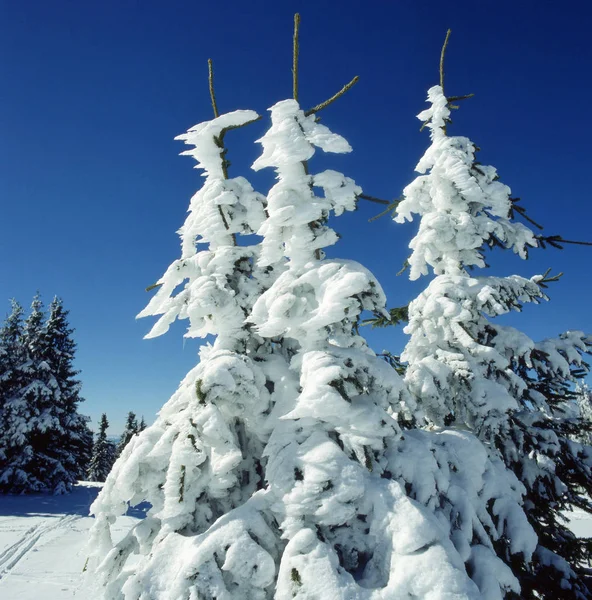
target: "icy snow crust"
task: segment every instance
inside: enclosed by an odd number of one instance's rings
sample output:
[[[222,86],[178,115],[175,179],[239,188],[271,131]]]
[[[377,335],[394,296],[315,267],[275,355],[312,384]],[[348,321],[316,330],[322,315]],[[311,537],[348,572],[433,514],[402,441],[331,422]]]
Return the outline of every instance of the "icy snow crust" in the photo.
[[[193,128],[183,139],[196,147],[189,152],[206,172],[204,187],[192,199],[189,216],[181,231],[182,255],[161,278],[159,291],[140,316],[161,316],[149,335],[161,335],[176,318],[189,319],[187,336],[217,335],[214,345],[201,347],[199,364],[190,371],[155,423],[128,443],[91,510],[97,516],[91,539],[89,570],[102,598],[111,600],[250,599],[437,600],[502,599],[507,591],[520,591],[515,576],[497,556],[493,545],[512,529],[512,551],[531,555],[537,543],[520,507],[523,488],[516,479],[508,478],[499,460],[489,458],[484,446],[468,432],[435,430],[403,432],[398,419],[411,418],[418,408],[398,374],[372,352],[356,329],[362,311],[384,312],[385,295],[371,272],[353,261],[326,260],[322,249],[338,239],[327,223],[330,214],[354,209],[361,189],[350,179],[332,170],[310,175],[307,162],[318,147],[328,152],[350,152],[347,142],[305,114],[293,99],[271,107],[271,128],[260,141],[264,149],[254,168],[274,168],[278,179],[266,198],[255,192],[244,178],[225,180],[220,149],[214,138],[226,124],[252,119],[250,111],[238,111]],[[132,504],[151,502],[148,516],[115,545],[110,538],[110,524]],[[257,232],[264,238],[258,246],[239,246],[233,236]]]

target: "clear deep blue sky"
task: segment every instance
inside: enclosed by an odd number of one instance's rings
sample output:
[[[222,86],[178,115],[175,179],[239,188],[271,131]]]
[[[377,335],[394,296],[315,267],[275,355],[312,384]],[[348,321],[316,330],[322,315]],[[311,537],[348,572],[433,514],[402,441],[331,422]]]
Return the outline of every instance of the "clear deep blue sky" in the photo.
[[[219,109],[253,108],[263,114],[267,107],[291,94],[291,41],[293,12],[301,11],[301,100],[305,108],[324,100],[357,74],[361,82],[322,115],[324,122],[351,142],[354,154],[316,160],[310,168],[336,168],[355,178],[368,194],[393,199],[413,177],[413,168],[429,142],[414,116],[423,109],[426,90],[437,82],[439,52],[447,27],[453,30],[446,63],[446,89],[451,94],[476,93],[456,115],[451,133],[468,136],[482,148],[481,161],[497,166],[502,179],[525,204],[533,217],[567,238],[592,240],[592,200],[590,186],[591,10],[585,1],[414,1],[218,2],[137,0],[0,2],[0,256],[0,298],[7,313],[11,296],[27,305],[38,288],[48,303],[55,293],[63,297],[75,328],[86,412],[94,420],[105,410],[112,421],[111,433],[119,434],[128,409],[152,418],[196,360],[197,340],[183,341],[181,325],[157,340],[142,340],[152,323],[133,319],[150,297],[143,289],[156,280],[180,251],[175,231],[182,224],[190,197],[202,182],[174,136],[211,115],[207,86],[207,57],[214,59]],[[509,320],[537,339],[571,328],[592,330],[590,265],[592,249],[570,246],[565,251],[537,250],[526,264],[498,251],[491,256],[494,273],[531,275],[550,267],[566,274],[550,291],[551,302]],[[370,225],[367,221],[380,207],[363,203],[358,211],[332,222],[343,238],[330,255],[357,259],[373,270],[383,284],[392,306],[406,303],[428,283],[395,276],[407,254],[406,248],[416,226],[400,226],[385,218]],[[244,174],[263,192],[271,185],[271,173],[251,175],[247,169],[259,151],[251,142],[263,133],[268,120],[227,136],[233,175]],[[369,336],[376,348],[400,352],[405,336],[393,330]]]

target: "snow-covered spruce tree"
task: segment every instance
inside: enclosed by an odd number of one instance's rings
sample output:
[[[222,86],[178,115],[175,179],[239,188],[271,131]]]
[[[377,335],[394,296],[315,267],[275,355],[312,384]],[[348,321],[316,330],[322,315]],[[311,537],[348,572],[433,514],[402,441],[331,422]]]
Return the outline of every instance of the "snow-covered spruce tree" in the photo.
[[[436,276],[423,293],[409,305],[409,324],[405,330],[411,337],[401,358],[408,363],[405,380],[418,405],[418,415],[431,425],[473,430],[489,446],[491,459],[499,455],[524,487],[524,509],[540,540],[531,561],[529,554],[515,551],[515,532],[512,527],[493,544],[498,554],[512,568],[522,587],[520,594],[514,589],[507,597],[536,598],[591,598],[592,594],[585,580],[588,574],[581,565],[586,543],[577,540],[562,523],[561,511],[575,504],[589,510],[589,503],[581,490],[592,491],[590,449],[570,440],[575,424],[566,404],[570,382],[583,366],[582,354],[589,349],[591,340],[580,332],[569,332],[557,339],[537,344],[517,329],[492,323],[491,318],[513,311],[520,311],[525,302],[536,303],[546,299],[543,289],[550,277],[473,277],[468,269],[485,267],[484,247],[506,247],[526,259],[528,247],[538,245],[532,230],[512,220],[515,204],[508,187],[499,181],[495,168],[477,163],[475,145],[467,138],[447,135],[451,100],[445,96],[442,86],[435,86],[428,91],[429,108],[417,116],[429,128],[432,143],[415,169],[421,174],[405,189],[402,201],[398,204],[396,221],[411,220],[414,213],[420,216],[419,232],[410,244],[412,253],[408,260],[411,280],[427,274],[430,266]]]
[[[138,425],[138,433],[143,431],[146,429],[147,425],[145,421],[144,416],[142,416],[140,421]]]
[[[23,308],[16,300],[12,300],[12,309],[0,331],[0,491],[5,492],[21,486],[26,479],[26,474],[20,469],[20,462],[29,452],[26,435],[27,427],[27,422],[30,417],[27,404],[21,394],[26,382],[26,363],[27,359],[23,341]]]
[[[106,432],[109,426],[107,415],[103,413],[100,420],[99,429],[96,435],[96,438],[92,447],[92,454],[88,470],[87,477],[89,481],[104,482],[112,468],[115,458],[116,452],[116,448],[114,444],[108,440]]]
[[[45,323],[42,303],[38,294],[33,301],[30,314],[25,323],[21,342],[19,375],[12,383],[13,390],[7,402],[3,417],[4,437],[7,441],[7,454],[3,462],[0,483],[2,490],[15,493],[49,491],[60,493],[67,491],[86,471],[92,444],[92,437],[87,425],[87,418],[77,413],[80,383],[74,378],[77,374],[72,365],[75,347],[67,321],[67,312],[58,298],[51,303],[49,317]]]
[[[587,364],[582,361],[582,354],[591,352],[592,339],[579,332],[570,331],[554,339],[548,339],[534,345],[531,355],[532,365],[528,366],[518,360],[513,367],[529,386],[521,400],[521,410],[511,412],[508,429],[497,438],[496,443],[506,461],[521,478],[527,489],[525,506],[539,538],[539,548],[536,555],[534,568],[522,572],[522,596],[526,598],[588,598],[592,597],[591,571],[582,565],[589,564],[592,553],[591,540],[577,538],[565,524],[565,514],[575,507],[592,514],[592,448],[584,441],[575,441],[582,432],[590,431],[590,424],[581,418],[574,403],[573,383],[587,371]]]
[[[134,412],[130,411],[127,416],[125,425],[124,430],[117,447],[117,457],[121,454],[123,450],[135,434],[136,435],[139,431],[138,424],[136,416]]]
[[[80,395],[81,382],[75,377],[80,373],[74,367],[73,363],[75,356],[76,344],[73,338],[74,329],[70,327],[68,320],[69,311],[65,310],[62,299],[55,297],[50,305],[48,318],[44,327],[44,345],[43,358],[55,382],[54,403],[52,409],[59,423],[45,433],[49,438],[47,454],[61,466],[56,469],[65,474],[60,482],[53,477],[51,488],[55,490],[57,485],[67,488],[85,475],[88,468],[93,443],[92,434],[88,426],[89,418],[78,412],[79,405],[84,400]],[[38,447],[37,451],[42,452],[44,447]]]
[[[20,374],[20,367],[22,366],[24,353],[22,340],[23,330],[23,308],[14,298],[11,302],[11,311],[0,329],[0,412],[9,397],[13,396],[13,391],[19,387],[19,381],[22,377]]]
[[[264,236],[261,264],[275,261],[279,252],[289,259],[287,269],[256,303],[251,318],[262,337],[290,340],[294,354],[290,365],[300,384],[296,397],[287,396],[274,410],[279,415],[265,453],[268,458],[265,474],[273,501],[271,508],[287,545],[282,554],[275,591],[275,598],[427,598],[500,598],[503,589],[519,589],[511,572],[495,555],[493,544],[511,525],[522,530],[514,548],[529,553],[537,541],[518,503],[520,499],[518,480],[507,477],[501,460],[490,461],[482,444],[469,434],[418,432],[403,435],[396,419],[413,409],[397,372],[374,354],[357,331],[362,311],[386,314],[384,294],[372,274],[356,262],[324,259],[323,248],[336,242],[339,236],[326,224],[329,214],[354,209],[361,191],[352,180],[332,170],[315,175],[308,173],[308,162],[318,146],[326,152],[349,152],[348,142],[319,124],[313,114],[306,115],[292,99],[272,106],[272,127],[262,139],[263,153],[253,168],[274,167],[278,181],[268,194],[268,218],[259,232]],[[316,196],[313,188],[321,188],[323,196]]]
[[[274,277],[274,269],[257,267],[258,246],[241,245],[241,236],[256,233],[265,219],[265,199],[242,177],[228,178],[224,133],[258,119],[255,112],[241,109],[199,124],[178,138],[193,147],[184,153],[194,158],[205,173],[205,184],[192,198],[187,219],[180,231],[183,255],[171,265],[159,282],[160,289],[140,316],[162,315],[147,337],[163,334],[175,319],[189,319],[187,337],[217,336],[213,344],[201,346],[199,364],[191,370],[159,415],[155,423],[133,437],[114,466],[99,497],[90,509],[97,517],[90,547],[89,569],[101,586],[104,599],[260,598],[273,582],[281,541],[275,534],[264,510],[269,502],[263,488],[263,448],[269,434],[268,420],[274,394],[282,394],[289,384],[284,375],[285,361],[272,343],[255,335],[246,320],[253,303]],[[115,517],[143,500],[152,505],[147,517],[114,546],[110,540],[109,525]]]
[[[44,320],[44,308],[38,293],[32,302],[31,311],[25,322],[23,332],[23,356],[22,377],[19,389],[15,389],[4,436],[13,444],[14,451],[10,451],[11,457],[4,467],[4,471],[0,479],[3,483],[3,491],[17,493],[42,491],[46,489],[46,479],[51,475],[53,465],[45,454],[37,455],[43,432],[58,423],[51,411],[54,401],[55,382],[51,377],[47,363],[43,360],[44,344],[43,326]]]

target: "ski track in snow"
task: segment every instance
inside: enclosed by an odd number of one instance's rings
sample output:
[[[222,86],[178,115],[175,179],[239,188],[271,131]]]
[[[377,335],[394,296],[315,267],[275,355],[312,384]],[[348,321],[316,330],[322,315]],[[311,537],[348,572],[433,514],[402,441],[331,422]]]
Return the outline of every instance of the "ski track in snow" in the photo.
[[[39,540],[50,532],[62,528],[66,528],[71,523],[81,518],[79,515],[69,515],[59,518],[50,518],[32,527],[25,532],[24,536],[15,543],[0,554],[0,580],[4,579],[29,551],[32,550]]]
[[[16,496],[0,496],[0,600],[91,600],[95,600],[94,595],[85,584],[83,578],[83,569],[88,555],[87,546],[89,531],[94,521],[87,513],[102,484],[82,482],[71,493],[61,496],[42,495]],[[137,520],[142,511],[134,510],[130,515],[118,518],[114,528],[114,539],[118,540]]]

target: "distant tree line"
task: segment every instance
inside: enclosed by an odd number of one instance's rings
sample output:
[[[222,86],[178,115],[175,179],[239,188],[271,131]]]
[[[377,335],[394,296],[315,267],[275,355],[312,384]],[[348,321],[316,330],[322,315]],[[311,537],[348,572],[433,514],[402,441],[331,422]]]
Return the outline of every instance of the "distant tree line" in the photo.
[[[133,436],[142,431],[147,427],[143,416],[138,424],[135,412],[129,412],[127,418],[125,428],[118,444],[109,440],[106,432],[109,426],[107,415],[103,412],[99,426],[99,430],[96,436],[93,446],[92,455],[88,471],[87,477],[89,481],[104,482],[113,465]]]
[[[89,417],[79,414],[78,408],[83,399],[80,395],[80,384],[73,364],[76,347],[68,321],[68,311],[64,309],[62,300],[57,297],[51,302],[47,314],[38,293],[33,300],[29,315],[25,318],[23,307],[16,300],[12,300],[12,309],[0,330],[0,493],[19,493],[49,491],[56,493],[66,492],[79,479],[84,478],[89,461],[92,444],[92,433],[88,426]]]
[[[103,414],[95,441],[89,426],[89,418],[78,412],[80,403],[84,401],[80,394],[81,383],[77,378],[78,372],[73,365],[76,347],[73,337],[74,330],[69,326],[68,315],[60,298],[54,298],[46,312],[38,293],[26,318],[22,305],[12,299],[12,309],[0,329],[0,493],[66,492],[79,480],[104,481],[114,462],[132,437],[146,427],[143,416],[139,424],[134,413],[129,412],[124,431],[117,445],[107,439],[108,418]]]

